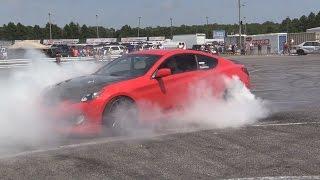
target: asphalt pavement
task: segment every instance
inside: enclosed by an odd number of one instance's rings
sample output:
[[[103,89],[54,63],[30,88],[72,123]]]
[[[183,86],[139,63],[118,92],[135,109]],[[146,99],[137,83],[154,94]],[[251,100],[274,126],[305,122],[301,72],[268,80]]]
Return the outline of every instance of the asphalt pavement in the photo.
[[[217,129],[194,131],[183,130],[167,131],[145,137],[102,137],[83,140],[69,140],[52,147],[44,148],[32,148],[28,151],[12,153],[0,158],[0,179],[217,179],[267,177],[274,179],[319,179],[320,171],[320,113],[319,109],[320,95],[320,56],[259,56],[241,57],[229,57],[246,64],[251,75],[253,91],[257,96],[270,101],[273,114],[269,117],[249,126],[235,129]]]

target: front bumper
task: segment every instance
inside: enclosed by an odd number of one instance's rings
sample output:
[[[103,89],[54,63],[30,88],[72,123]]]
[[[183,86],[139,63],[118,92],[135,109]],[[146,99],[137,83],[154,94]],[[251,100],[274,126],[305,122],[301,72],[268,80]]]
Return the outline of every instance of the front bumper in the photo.
[[[43,119],[48,119],[53,131],[60,134],[71,135],[96,135],[102,132],[102,116],[104,109],[104,102],[97,100],[93,100],[88,102],[79,102],[77,103],[65,101],[59,103],[53,106],[42,106],[42,113]]]

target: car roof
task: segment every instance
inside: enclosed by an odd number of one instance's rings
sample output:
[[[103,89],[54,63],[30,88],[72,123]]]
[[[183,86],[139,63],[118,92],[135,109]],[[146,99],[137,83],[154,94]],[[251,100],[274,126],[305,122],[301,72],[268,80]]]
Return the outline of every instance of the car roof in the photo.
[[[156,55],[160,55],[162,56],[170,53],[171,54],[189,53],[199,54],[199,51],[191,50],[175,49],[167,49],[165,50],[144,50],[132,53],[133,54],[143,54]]]

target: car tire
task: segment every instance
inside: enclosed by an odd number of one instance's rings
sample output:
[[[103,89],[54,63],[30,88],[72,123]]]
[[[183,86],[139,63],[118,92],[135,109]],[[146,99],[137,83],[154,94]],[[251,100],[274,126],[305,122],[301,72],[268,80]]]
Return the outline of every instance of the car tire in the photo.
[[[222,99],[225,101],[228,101],[229,100],[231,95],[228,89],[225,89],[222,95]]]
[[[117,97],[110,101],[106,107],[103,116],[103,120],[102,122],[104,126],[106,134],[117,135],[121,135],[130,134],[130,133],[135,131],[138,126],[138,111],[135,103],[132,99],[125,97]]]
[[[304,51],[305,50],[300,49],[298,51],[297,49],[297,54],[301,56],[304,55],[306,55]]]

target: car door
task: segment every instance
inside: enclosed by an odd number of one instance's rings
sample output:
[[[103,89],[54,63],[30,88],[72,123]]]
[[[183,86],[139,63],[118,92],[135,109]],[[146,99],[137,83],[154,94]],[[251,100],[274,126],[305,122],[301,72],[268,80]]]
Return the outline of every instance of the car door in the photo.
[[[171,105],[167,99],[167,91],[166,87],[164,87],[162,79],[157,79],[150,76],[138,78],[132,81],[131,87],[133,87],[130,93],[132,97],[136,100],[139,106],[143,111],[142,115],[143,115],[142,119],[150,121],[157,119],[162,116],[164,112],[170,109]],[[137,56],[133,59],[131,59],[132,63],[131,65],[133,70],[139,74],[139,71],[143,72],[153,66],[154,62],[158,60],[159,57],[155,56],[141,55],[142,56]]]
[[[305,42],[303,46],[303,49],[308,53],[314,53],[315,51],[315,45],[314,47],[313,42]]]
[[[222,75],[224,70],[220,68],[217,67],[219,61],[216,58],[202,54],[197,54],[196,57],[198,65],[198,74],[194,84],[195,84],[194,91],[197,91],[198,94],[195,95],[201,95],[200,93],[204,94],[205,95],[215,96],[220,95],[221,92],[224,88],[224,81]]]
[[[320,43],[318,42],[314,42],[315,52],[315,53],[319,54],[320,52]]]
[[[165,77],[161,79],[163,86],[166,90],[166,100],[169,105],[169,109],[173,109],[171,110],[182,108],[185,104],[188,97],[191,83],[197,76],[197,64],[196,59],[194,54],[179,54],[170,57],[162,63],[159,67],[159,69],[163,68],[167,68],[171,69],[172,75]]]

